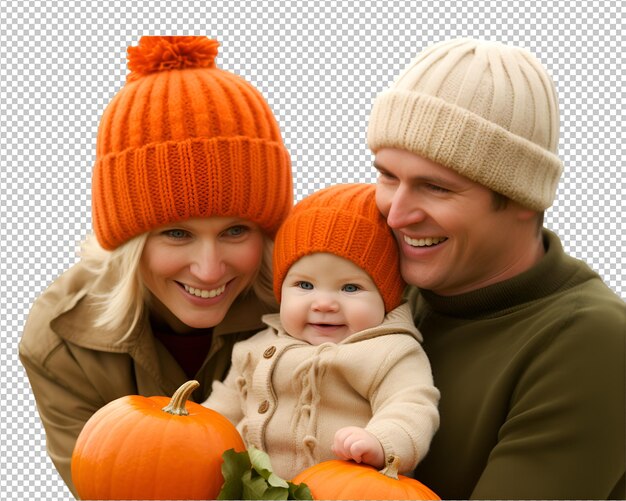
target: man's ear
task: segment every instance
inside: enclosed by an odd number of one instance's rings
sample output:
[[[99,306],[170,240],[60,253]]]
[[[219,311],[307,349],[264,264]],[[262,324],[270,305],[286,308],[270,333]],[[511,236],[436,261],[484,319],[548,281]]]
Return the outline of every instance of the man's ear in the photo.
[[[509,200],[510,207],[515,213],[516,218],[521,221],[527,221],[539,217],[540,213],[539,211],[533,210],[523,206],[513,200]]]
[[[536,210],[527,209],[523,208],[525,209],[521,209],[517,212],[517,216],[519,220],[523,221],[527,221],[531,219],[535,219],[539,216],[539,212],[535,211]]]

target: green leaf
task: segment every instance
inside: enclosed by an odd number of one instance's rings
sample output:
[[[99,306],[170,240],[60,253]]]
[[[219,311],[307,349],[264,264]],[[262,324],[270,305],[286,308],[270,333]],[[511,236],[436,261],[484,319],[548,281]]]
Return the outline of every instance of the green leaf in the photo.
[[[243,473],[251,468],[251,463],[247,451],[239,452],[235,452],[234,449],[229,449],[222,454],[224,461],[222,465],[222,473],[226,476],[235,476],[240,478]]]
[[[285,500],[289,499],[298,500],[312,500],[311,492],[305,484],[296,485],[281,478],[272,471],[270,458],[266,453],[251,446],[248,451],[238,453],[231,449],[223,453],[222,472],[225,480],[217,500]]]
[[[241,500],[261,500],[266,499],[266,492],[268,488],[267,482],[264,478],[257,475],[251,471],[247,471],[242,477],[242,484],[243,490]]]
[[[270,459],[268,454],[251,446],[248,450],[250,461],[254,470],[265,479],[270,486],[275,487],[280,487],[288,490],[288,483],[277,475],[273,473]]]
[[[295,484],[291,482],[288,482],[289,486],[289,499],[294,500],[313,500],[312,494],[309,488],[305,483]]]
[[[271,462],[268,454],[265,452],[258,449],[251,445],[248,449],[248,454],[252,465],[257,471],[261,470],[265,470],[272,471]]]
[[[271,487],[266,490],[263,499],[268,500],[289,500],[289,493],[288,489],[280,487]]]
[[[242,494],[243,488],[241,480],[245,472],[250,472],[251,465],[247,451],[239,453],[235,452],[234,449],[229,449],[222,454],[224,461],[221,468],[224,479],[224,483],[217,498],[219,500],[233,500],[242,499]]]

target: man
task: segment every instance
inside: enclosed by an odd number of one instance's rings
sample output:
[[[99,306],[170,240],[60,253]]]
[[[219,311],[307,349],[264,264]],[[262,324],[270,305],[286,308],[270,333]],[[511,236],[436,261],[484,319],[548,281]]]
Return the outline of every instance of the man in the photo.
[[[496,43],[458,39],[433,46],[421,53],[373,104],[367,137],[378,171],[377,202],[401,248],[402,276],[412,286],[408,293],[441,396],[441,424],[428,453],[414,475],[445,499],[625,499],[626,417],[626,306],[587,265],[566,255],[557,236],[543,227],[543,211],[552,204],[562,167],[556,154],[559,131],[557,98],[552,80],[537,60],[526,51]]]

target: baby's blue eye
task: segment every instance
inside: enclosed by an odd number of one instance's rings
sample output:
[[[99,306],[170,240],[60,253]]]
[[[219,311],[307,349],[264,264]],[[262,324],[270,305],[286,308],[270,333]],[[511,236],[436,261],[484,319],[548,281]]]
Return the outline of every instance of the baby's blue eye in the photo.
[[[299,281],[297,284],[298,287],[302,289],[308,290],[312,290],[313,289],[313,285],[310,282],[306,281]]]
[[[226,231],[229,236],[235,237],[240,236],[245,233],[246,229],[248,229],[244,226],[242,225],[239,225],[228,228]]]
[[[342,287],[342,290],[349,293],[356,292],[361,289],[360,288],[358,285],[352,284],[347,284]]]

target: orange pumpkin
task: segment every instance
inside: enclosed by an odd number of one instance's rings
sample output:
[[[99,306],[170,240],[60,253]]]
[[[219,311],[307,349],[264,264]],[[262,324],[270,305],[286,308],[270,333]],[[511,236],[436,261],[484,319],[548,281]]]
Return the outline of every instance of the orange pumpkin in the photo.
[[[387,467],[380,471],[371,466],[343,460],[329,460],[310,467],[297,475],[292,480],[293,484],[305,483],[310,489],[314,499],[337,500],[437,500],[441,499],[434,492],[417,480],[397,474],[398,458],[391,456],[388,461]]]
[[[96,412],[85,425],[79,436],[73,453],[71,468],[73,481],[78,494],[82,499],[215,499],[223,483],[221,468],[223,452],[231,448],[240,453],[245,450],[244,444],[235,427],[219,413],[187,400],[199,382],[189,381],[180,387],[171,399],[161,396],[146,397],[131,395],[114,400]]]

